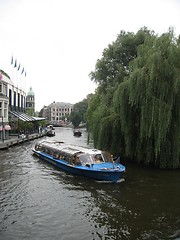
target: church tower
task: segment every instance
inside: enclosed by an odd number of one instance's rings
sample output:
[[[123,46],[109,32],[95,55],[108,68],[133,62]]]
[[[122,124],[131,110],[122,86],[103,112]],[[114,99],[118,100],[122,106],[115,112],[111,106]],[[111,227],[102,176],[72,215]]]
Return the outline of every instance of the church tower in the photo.
[[[34,116],[35,114],[35,95],[32,89],[32,88],[31,86],[27,94],[26,99],[26,113],[30,116]]]

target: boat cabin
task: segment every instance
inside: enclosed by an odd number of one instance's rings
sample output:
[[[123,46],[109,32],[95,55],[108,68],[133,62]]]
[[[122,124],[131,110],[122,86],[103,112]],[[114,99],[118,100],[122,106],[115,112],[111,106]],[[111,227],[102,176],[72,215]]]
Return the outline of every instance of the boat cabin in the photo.
[[[112,160],[112,154],[111,156],[109,152],[102,151],[95,149],[91,149],[83,147],[80,147],[72,145],[67,145],[62,142],[56,142],[58,141],[53,142],[43,141],[43,142],[36,144],[35,149],[44,153],[52,156],[57,159],[62,160],[72,165],[80,165],[85,166],[107,162],[111,162]]]

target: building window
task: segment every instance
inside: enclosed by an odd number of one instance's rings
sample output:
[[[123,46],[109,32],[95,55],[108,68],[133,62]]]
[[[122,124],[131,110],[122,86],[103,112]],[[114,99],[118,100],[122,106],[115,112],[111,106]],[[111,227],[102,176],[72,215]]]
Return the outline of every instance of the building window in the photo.
[[[4,95],[7,96],[7,87],[8,86],[4,85]]]
[[[9,105],[11,109],[12,103],[12,91],[13,90],[9,89]]]
[[[2,117],[2,102],[0,102],[0,117]]]
[[[8,116],[8,106],[7,102],[4,102],[4,117],[7,118]]]
[[[23,110],[23,96],[21,94],[21,107]]]
[[[14,92],[14,107],[16,107],[16,92]]]
[[[24,103],[23,108],[25,108],[26,104],[26,99],[24,95],[23,100]]]
[[[2,83],[0,83],[0,94],[1,94],[5,96],[7,96],[7,85],[6,85]]]
[[[18,108],[20,108],[20,94],[18,92]]]
[[[0,85],[0,93],[2,94],[3,93],[2,88],[2,82]]]

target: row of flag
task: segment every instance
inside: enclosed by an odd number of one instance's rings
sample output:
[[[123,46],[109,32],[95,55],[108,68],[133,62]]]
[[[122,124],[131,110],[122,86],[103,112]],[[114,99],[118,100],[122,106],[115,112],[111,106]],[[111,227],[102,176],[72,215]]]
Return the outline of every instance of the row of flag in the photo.
[[[15,69],[16,67],[18,72],[20,69],[21,69],[21,74],[25,73],[24,74],[26,78],[26,71],[23,66],[22,70],[21,68],[21,64],[19,62],[19,66],[17,63],[17,59],[14,59],[12,55],[11,64]]]

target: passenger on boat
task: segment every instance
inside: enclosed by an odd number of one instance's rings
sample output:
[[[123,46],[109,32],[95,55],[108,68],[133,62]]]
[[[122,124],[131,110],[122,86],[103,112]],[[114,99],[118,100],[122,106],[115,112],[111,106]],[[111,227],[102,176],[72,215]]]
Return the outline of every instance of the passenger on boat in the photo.
[[[80,159],[78,158],[80,157],[76,155],[75,158],[75,165],[79,165],[77,166],[82,165]]]
[[[74,155],[72,162],[73,165],[82,165],[80,160],[79,157],[80,156]]]
[[[96,163],[104,162],[103,161],[101,154],[96,154],[94,157]]]

